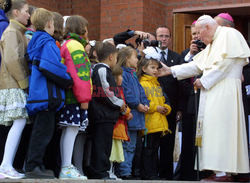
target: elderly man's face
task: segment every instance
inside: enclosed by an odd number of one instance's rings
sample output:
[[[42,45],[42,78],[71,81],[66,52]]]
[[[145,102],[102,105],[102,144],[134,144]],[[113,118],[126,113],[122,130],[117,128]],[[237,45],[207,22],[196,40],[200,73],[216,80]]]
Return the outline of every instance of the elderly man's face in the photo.
[[[169,46],[171,39],[170,33],[169,29],[164,27],[161,27],[157,29],[156,32],[156,39],[161,42],[161,48],[165,49],[166,48]]]
[[[195,26],[198,33],[198,35],[199,39],[207,45],[211,43],[209,42],[211,42],[213,37],[211,36],[210,31],[211,31],[209,26],[208,25],[204,25],[196,24]]]

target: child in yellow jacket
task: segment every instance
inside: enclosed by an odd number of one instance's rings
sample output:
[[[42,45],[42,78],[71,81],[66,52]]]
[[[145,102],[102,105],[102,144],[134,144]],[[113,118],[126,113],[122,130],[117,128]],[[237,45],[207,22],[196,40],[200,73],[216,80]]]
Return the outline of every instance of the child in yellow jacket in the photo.
[[[158,69],[160,64],[157,60],[144,58],[139,62],[138,71],[137,73],[140,83],[144,89],[148,100],[150,101],[149,108],[148,112],[145,115],[145,123],[146,129],[144,132],[145,137],[144,138],[144,146],[142,152],[142,160],[143,164],[142,169],[142,178],[152,180],[158,179],[158,166],[157,168],[158,160],[158,153],[160,142],[160,138],[165,135],[169,132],[167,119],[166,115],[170,114],[171,110],[170,105],[166,104],[166,100],[163,94],[162,89],[157,79]]]

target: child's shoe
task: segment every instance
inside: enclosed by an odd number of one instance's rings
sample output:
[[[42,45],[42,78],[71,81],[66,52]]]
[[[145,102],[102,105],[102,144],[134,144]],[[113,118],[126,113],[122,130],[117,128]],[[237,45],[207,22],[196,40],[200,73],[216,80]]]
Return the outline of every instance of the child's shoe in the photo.
[[[59,175],[59,179],[74,179],[87,180],[87,177],[80,174],[80,173],[72,164],[71,166],[65,167],[62,168],[60,173]]]
[[[13,168],[8,168],[0,167],[0,175],[4,177],[4,178],[17,179],[21,179],[25,177],[25,175],[18,172]]]

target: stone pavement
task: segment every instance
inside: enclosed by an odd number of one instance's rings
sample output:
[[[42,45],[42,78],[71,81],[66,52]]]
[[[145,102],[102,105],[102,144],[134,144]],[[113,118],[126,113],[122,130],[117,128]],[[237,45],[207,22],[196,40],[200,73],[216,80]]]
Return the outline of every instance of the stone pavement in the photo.
[[[17,180],[9,179],[0,179],[0,183],[191,183],[196,182],[198,183],[198,181],[167,181],[169,180],[161,181],[163,180],[159,181],[143,180],[82,180],[84,181],[78,180],[68,180],[50,179],[21,179]]]

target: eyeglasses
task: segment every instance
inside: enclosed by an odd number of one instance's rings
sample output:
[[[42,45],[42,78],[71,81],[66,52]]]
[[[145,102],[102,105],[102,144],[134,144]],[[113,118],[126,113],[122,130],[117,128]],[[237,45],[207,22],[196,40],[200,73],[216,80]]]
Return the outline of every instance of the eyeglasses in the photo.
[[[169,35],[159,35],[156,37],[162,38],[166,38],[168,39],[172,36]]]

